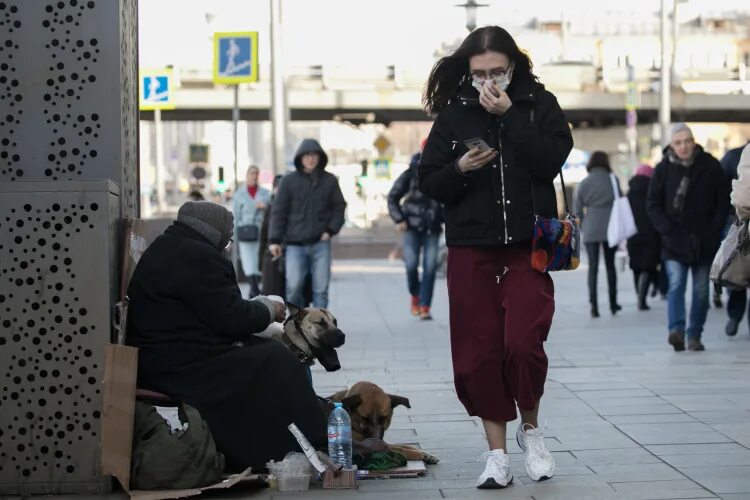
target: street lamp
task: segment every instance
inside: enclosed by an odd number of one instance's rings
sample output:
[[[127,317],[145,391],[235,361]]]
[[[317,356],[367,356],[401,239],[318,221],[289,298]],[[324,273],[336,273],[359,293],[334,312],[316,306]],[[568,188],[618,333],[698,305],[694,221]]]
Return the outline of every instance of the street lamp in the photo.
[[[466,11],[466,27],[469,32],[472,32],[477,26],[477,9],[480,7],[487,7],[487,4],[480,4],[476,3],[476,0],[467,0],[465,4],[456,5],[456,7],[463,7]]]

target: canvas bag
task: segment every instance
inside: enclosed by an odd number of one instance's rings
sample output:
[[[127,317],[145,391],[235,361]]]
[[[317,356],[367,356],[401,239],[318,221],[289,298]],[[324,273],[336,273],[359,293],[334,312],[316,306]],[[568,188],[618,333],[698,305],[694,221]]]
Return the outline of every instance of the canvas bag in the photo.
[[[620,195],[615,175],[610,173],[610,178],[614,195],[614,201],[608,223],[607,234],[609,247],[616,247],[623,241],[628,239],[637,233],[637,228],[630,203],[628,198]]]
[[[187,430],[179,435],[173,434],[168,423],[156,410],[154,406],[144,402],[136,401],[131,468],[131,488],[140,490],[163,489],[182,489],[202,487],[220,481],[224,472],[225,458],[217,449],[208,427],[196,409],[186,404],[179,404],[178,408],[180,421],[187,424]]]
[[[728,233],[715,257],[711,267],[709,277],[713,282],[731,289],[742,290],[750,287],[750,238],[748,234],[748,220],[732,225]]]

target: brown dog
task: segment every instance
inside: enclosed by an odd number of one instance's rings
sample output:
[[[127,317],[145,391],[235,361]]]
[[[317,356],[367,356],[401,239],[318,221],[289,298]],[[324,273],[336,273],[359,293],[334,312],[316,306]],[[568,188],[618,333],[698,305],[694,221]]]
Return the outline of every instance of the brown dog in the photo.
[[[400,405],[411,408],[408,398],[396,395],[389,395],[374,383],[363,381],[355,384],[347,390],[341,391],[333,395],[329,399],[336,402],[341,402],[350,416],[352,424],[352,439],[355,446],[367,451],[381,451],[386,450],[400,452],[409,460],[421,460],[433,465],[440,460],[431,454],[409,445],[391,445],[382,441],[385,432],[390,426],[394,408]]]

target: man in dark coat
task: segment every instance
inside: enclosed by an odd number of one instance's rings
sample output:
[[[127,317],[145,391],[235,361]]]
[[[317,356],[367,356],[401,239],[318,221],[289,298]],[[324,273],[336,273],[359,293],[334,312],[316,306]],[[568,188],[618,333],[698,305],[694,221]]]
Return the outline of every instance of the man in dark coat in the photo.
[[[323,308],[328,307],[328,292],[331,268],[331,239],[343,228],[346,204],[336,177],[324,170],[329,158],[315,139],[304,139],[300,145],[294,159],[296,170],[286,175],[281,181],[278,192],[273,204],[270,225],[269,250],[275,258],[282,254],[282,243],[286,244],[285,266],[287,299],[296,305],[306,306],[303,293],[306,276],[312,274],[313,306]]]
[[[648,212],[653,224],[662,236],[662,256],[665,261],[669,283],[668,300],[669,342],[677,352],[684,350],[686,332],[690,351],[701,351],[706,349],[700,341],[708,310],[710,266],[719,247],[721,234],[728,212],[727,204],[729,185],[717,160],[695,143],[692,132],[686,124],[676,124],[672,130],[670,146],[665,149],[663,159],[657,166],[650,186],[648,200]],[[688,271],[692,271],[693,285],[693,297],[690,316],[690,323],[686,331],[685,295]]]
[[[638,298],[638,310],[648,310],[647,299],[650,284],[658,285],[659,275],[659,267],[661,260],[661,237],[654,227],[648,215],[647,208],[647,200],[650,181],[653,176],[654,169],[648,165],[640,165],[629,183],[628,197],[638,232],[627,241],[627,246],[630,264],[634,276]]]
[[[287,452],[298,449],[296,441],[286,428],[293,421],[315,446],[323,446],[326,441],[326,422],[303,366],[285,346],[275,341],[254,337],[253,333],[261,332],[273,321],[283,320],[286,307],[263,297],[250,301],[242,299],[233,266],[224,253],[230,242],[233,225],[233,215],[222,206],[207,202],[188,202],[180,208],[176,222],[152,243],[139,260],[128,289],[129,302],[128,343],[139,348],[138,384],[141,388],[159,391],[195,407],[207,421],[219,450],[225,454],[229,469],[238,470],[248,468],[263,469],[269,459],[282,459]]]
[[[427,321],[432,318],[430,311],[436,274],[439,243],[443,221],[441,205],[424,194],[419,190],[417,170],[422,153],[417,153],[411,159],[409,168],[396,179],[388,195],[388,205],[389,213],[399,232],[403,232],[403,248],[406,267],[408,288],[411,295],[411,314]],[[421,283],[419,277],[419,265],[421,252],[423,256],[423,271]]]
[[[728,321],[724,332],[729,336],[735,336],[745,314],[745,311],[748,307],[747,290],[730,290],[727,306]],[[725,175],[730,182],[738,179],[738,167],[744,146],[728,150],[721,161],[721,164]],[[730,210],[727,226],[736,220],[734,210]],[[750,317],[750,312],[747,313]]]

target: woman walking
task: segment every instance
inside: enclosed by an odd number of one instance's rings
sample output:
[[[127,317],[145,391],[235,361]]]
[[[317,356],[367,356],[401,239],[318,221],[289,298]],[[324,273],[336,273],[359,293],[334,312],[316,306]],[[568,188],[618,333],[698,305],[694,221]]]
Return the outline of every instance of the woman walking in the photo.
[[[629,182],[628,196],[638,232],[628,240],[627,244],[630,266],[633,271],[638,298],[638,310],[649,310],[647,303],[647,297],[651,284],[659,286],[659,267],[661,260],[661,237],[652,224],[647,212],[647,200],[650,181],[653,175],[654,169],[648,165],[640,165],[636,171],[636,175]]]
[[[446,241],[449,248],[448,281],[452,357],[456,392],[470,415],[482,418],[490,450],[483,457],[487,463],[476,484],[480,488],[503,488],[512,482],[512,476],[506,448],[506,423],[516,419],[516,404],[523,419],[515,435],[526,455],[525,465],[528,476],[536,481],[553,477],[555,466],[553,458],[546,448],[538,421],[539,404],[544,390],[548,363],[543,344],[548,335],[554,311],[554,289],[550,276],[531,269],[531,242],[535,216],[557,217],[557,208],[554,181],[573,145],[568,123],[554,96],[541,85],[532,71],[532,63],[507,31],[494,25],[473,31],[453,54],[439,60],[432,69],[423,99],[427,109],[437,116],[426,145],[419,168],[420,190],[445,206]],[[477,144],[480,137],[486,145],[468,148],[464,142]]]
[[[248,278],[250,286],[250,299],[260,294],[260,278],[258,261],[260,229],[265,211],[270,201],[271,195],[267,189],[258,186],[259,170],[257,166],[251,166],[247,172],[247,183],[245,189],[239,188],[233,199],[233,212],[235,219],[234,239],[238,242],[240,259],[244,273]]]
[[[613,186],[613,178],[617,186],[618,196],[622,193],[616,180],[611,171],[608,154],[601,151],[595,151],[591,156],[587,165],[588,176],[579,185],[575,194],[574,213],[581,217],[583,238],[589,261],[588,281],[591,316],[595,318],[599,318],[598,297],[597,290],[600,249],[603,249],[609,292],[610,311],[614,315],[622,309],[617,302],[617,278],[614,259],[617,247],[610,247],[608,243],[607,230],[610,217],[615,198]]]

